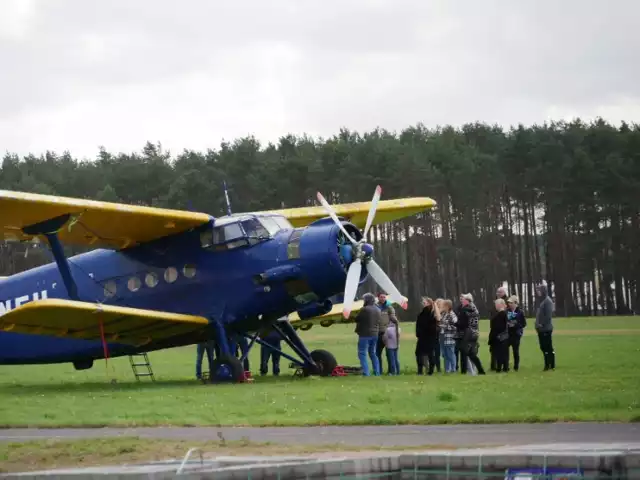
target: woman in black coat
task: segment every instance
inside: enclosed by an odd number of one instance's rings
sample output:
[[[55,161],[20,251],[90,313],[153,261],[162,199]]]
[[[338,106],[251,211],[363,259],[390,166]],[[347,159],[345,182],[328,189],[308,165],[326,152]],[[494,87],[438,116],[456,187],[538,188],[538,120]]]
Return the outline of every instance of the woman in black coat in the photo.
[[[489,345],[491,346],[496,357],[496,372],[508,372],[509,346],[509,338],[507,308],[506,302],[502,299],[497,299],[495,302],[496,311],[490,321]]]
[[[527,325],[526,319],[524,313],[518,305],[519,303],[519,298],[513,294],[507,301],[507,310],[509,337],[509,347],[511,347],[513,354],[514,368],[515,372],[519,370],[520,356],[519,352],[521,339],[523,335],[524,329]]]
[[[437,348],[439,340],[438,331],[439,313],[437,307],[432,299],[424,296],[422,299],[423,308],[417,318],[416,325],[416,334],[417,340],[415,353],[417,364],[418,374],[421,375],[426,366],[425,359],[428,366],[428,375],[432,375],[437,363],[439,363],[437,356]]]

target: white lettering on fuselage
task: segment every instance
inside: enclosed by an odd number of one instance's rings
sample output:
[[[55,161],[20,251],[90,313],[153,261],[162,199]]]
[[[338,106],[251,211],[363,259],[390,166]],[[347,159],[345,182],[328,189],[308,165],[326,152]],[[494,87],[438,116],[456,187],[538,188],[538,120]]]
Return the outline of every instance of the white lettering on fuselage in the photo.
[[[15,308],[18,308],[22,305],[31,301],[35,301],[48,298],[47,290],[43,290],[40,292],[34,292],[31,296],[25,295],[12,299],[4,300],[0,300],[0,316],[1,316],[9,312]]]

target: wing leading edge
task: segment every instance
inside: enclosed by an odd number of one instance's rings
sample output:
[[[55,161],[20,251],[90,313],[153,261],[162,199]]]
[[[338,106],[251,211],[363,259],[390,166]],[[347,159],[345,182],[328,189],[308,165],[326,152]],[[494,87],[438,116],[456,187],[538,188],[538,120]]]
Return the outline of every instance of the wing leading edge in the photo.
[[[373,223],[375,225],[392,221],[414,215],[434,207],[436,203],[433,199],[426,197],[413,197],[380,201],[376,210],[376,216]],[[315,221],[328,216],[323,207],[319,206],[305,207],[265,211],[259,213],[271,213],[284,215],[295,227],[301,227],[306,226]],[[371,204],[370,202],[358,202],[332,205],[337,215],[345,218],[359,228],[364,228]]]
[[[211,217],[204,213],[140,206],[20,192],[0,190],[0,240],[30,240],[32,236],[24,234],[23,228],[65,215],[71,215],[69,222],[58,231],[60,241],[67,244],[120,249],[157,239],[165,236],[182,232],[209,222]]]
[[[203,317],[109,305],[58,299],[45,299],[29,303],[0,316],[0,330],[9,332],[44,335],[87,340],[101,340],[103,334],[106,342],[137,346],[149,346],[181,336],[200,333],[209,325],[208,320]]]

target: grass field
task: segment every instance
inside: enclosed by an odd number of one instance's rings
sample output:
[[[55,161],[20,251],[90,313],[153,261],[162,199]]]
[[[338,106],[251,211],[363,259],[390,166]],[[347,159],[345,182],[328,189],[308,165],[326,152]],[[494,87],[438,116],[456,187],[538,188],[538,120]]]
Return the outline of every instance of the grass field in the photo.
[[[231,385],[204,385],[194,379],[195,347],[153,352],[150,357],[158,382],[135,382],[127,357],[109,361],[108,370],[102,360],[89,371],[75,371],[71,365],[0,367],[0,425],[7,427],[36,426],[246,425],[395,424],[573,421],[640,421],[640,317],[600,318],[555,319],[554,345],[557,357],[557,371],[542,372],[543,360],[533,328],[528,328],[521,346],[521,371],[504,374],[489,373],[485,376],[441,375],[430,377],[415,375],[414,348],[414,324],[404,323],[400,349],[402,375],[395,377],[374,377],[292,378],[287,361],[282,362],[284,373],[280,378],[257,377],[253,384]],[[328,348],[344,365],[358,365],[353,326],[335,326],[330,328],[315,327],[302,335],[310,348]],[[487,368],[489,357],[486,341],[487,322],[481,323],[481,359]],[[254,376],[258,369],[259,349],[254,349],[250,358]]]

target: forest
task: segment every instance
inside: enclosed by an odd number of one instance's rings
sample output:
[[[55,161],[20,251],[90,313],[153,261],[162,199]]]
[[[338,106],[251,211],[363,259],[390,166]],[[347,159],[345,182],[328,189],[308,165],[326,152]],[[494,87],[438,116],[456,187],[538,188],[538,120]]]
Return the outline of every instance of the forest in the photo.
[[[460,293],[472,292],[482,313],[487,315],[498,285],[507,282],[510,293],[517,294],[529,316],[536,309],[534,286],[543,280],[550,286],[558,316],[630,314],[640,308],[640,126],[626,123],[615,126],[602,119],[586,122],[578,119],[570,122],[551,122],[540,125],[504,127],[482,123],[428,128],[419,124],[394,133],[383,129],[360,133],[343,128],[331,138],[286,135],[276,143],[262,144],[250,135],[205,151],[168,152],[158,143],[147,142],[139,153],[115,153],[98,147],[96,158],[78,160],[69,152],[50,152],[20,157],[10,152],[4,155],[0,172],[0,189],[202,211],[218,217],[226,212],[222,181],[226,181],[233,213],[316,204],[316,191],[321,191],[330,203],[370,201],[377,183],[383,187],[383,199],[411,196],[431,196],[438,205],[428,213],[373,228],[372,238],[378,262],[410,301],[411,309],[403,319],[412,319],[419,309],[421,295],[457,299]],[[48,252],[41,247],[4,241],[0,243],[0,277],[52,261]],[[82,249],[66,248],[69,254],[80,253]]]

